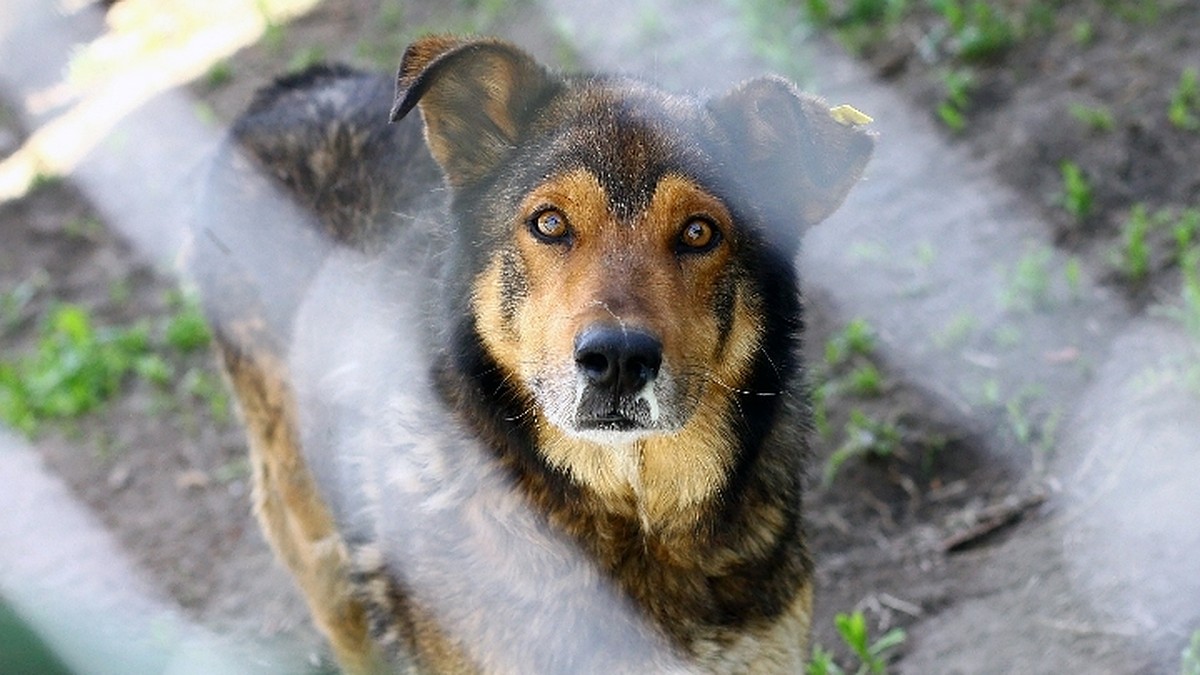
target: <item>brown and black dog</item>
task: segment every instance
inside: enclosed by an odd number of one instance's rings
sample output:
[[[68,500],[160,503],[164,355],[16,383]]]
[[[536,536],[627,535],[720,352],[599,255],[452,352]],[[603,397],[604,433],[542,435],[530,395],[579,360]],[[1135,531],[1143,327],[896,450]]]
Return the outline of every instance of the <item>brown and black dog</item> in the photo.
[[[251,440],[257,513],[272,545],[297,578],[316,620],[347,670],[405,668],[420,672],[799,672],[805,659],[811,600],[811,565],[800,517],[808,419],[802,388],[802,309],[794,262],[802,232],[834,211],[859,176],[873,148],[870,134],[779,78],[757,78],[711,100],[672,94],[628,77],[553,74],[519,49],[498,40],[429,37],[408,48],[396,82],[347,69],[319,67],[263,90],[236,124],[213,174],[196,237],[195,270]]]

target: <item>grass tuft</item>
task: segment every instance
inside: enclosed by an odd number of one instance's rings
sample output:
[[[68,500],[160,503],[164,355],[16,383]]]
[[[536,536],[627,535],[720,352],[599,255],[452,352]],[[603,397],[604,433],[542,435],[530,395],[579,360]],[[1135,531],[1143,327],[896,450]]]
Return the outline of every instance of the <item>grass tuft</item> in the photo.
[[[1090,182],[1086,174],[1076,163],[1069,161],[1063,161],[1060,165],[1063,188],[1060,200],[1062,205],[1068,213],[1074,217],[1076,221],[1082,221],[1091,213],[1093,205],[1093,194]]]
[[[130,378],[135,377],[161,388],[168,388],[177,376],[166,356],[168,350],[186,355],[208,346],[212,336],[196,303],[176,293],[167,298],[174,311],[169,315],[152,321],[146,319],[125,327],[99,326],[85,308],[70,304],[59,305],[43,318],[39,338],[31,353],[0,360],[0,421],[30,437],[35,437],[46,423],[76,418],[101,408],[118,393]],[[228,417],[226,396],[220,382],[209,376],[189,385],[189,376],[184,377],[187,393],[207,401],[218,423]]]
[[[835,626],[841,639],[858,661],[857,668],[853,670],[837,665],[832,654],[819,646],[815,646],[809,663],[806,670],[806,675],[844,675],[851,672],[861,675],[873,674],[880,675],[887,672],[887,661],[889,654],[907,639],[905,631],[895,627],[876,640],[871,640],[865,617],[861,612],[857,611],[849,614],[839,613],[835,618]]]
[[[151,352],[148,326],[143,322],[128,328],[97,328],[85,310],[75,305],[63,305],[55,309],[43,326],[42,335],[34,354],[13,360],[0,361],[0,420],[31,437],[45,420],[73,418],[96,409],[115,393],[129,374],[136,372],[154,381],[162,380],[165,363]]]
[[[1200,630],[1196,630],[1191,636],[1189,644],[1183,651],[1181,657],[1181,675],[1200,675]]]
[[[1168,107],[1168,118],[1172,125],[1182,130],[1193,131],[1200,130],[1200,71],[1193,67],[1188,67],[1182,72],[1178,83],[1172,94]]]
[[[1105,133],[1113,131],[1116,125],[1115,119],[1111,110],[1104,106],[1090,106],[1074,103],[1069,106],[1069,114],[1083,124],[1090,131],[1096,133]]]
[[[845,440],[831,455],[826,463],[823,474],[822,483],[827,487],[833,483],[842,465],[850,459],[863,457],[876,458],[886,458],[895,455],[901,448],[903,436],[901,429],[892,422],[872,418],[860,409],[853,409],[844,429]]]

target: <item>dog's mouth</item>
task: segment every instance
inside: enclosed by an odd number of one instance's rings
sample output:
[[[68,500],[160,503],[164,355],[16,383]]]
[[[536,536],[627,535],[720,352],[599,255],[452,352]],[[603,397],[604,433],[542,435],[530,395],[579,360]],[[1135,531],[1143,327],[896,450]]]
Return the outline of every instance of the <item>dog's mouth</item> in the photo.
[[[577,418],[577,427],[582,431],[596,431],[621,432],[642,430],[646,428],[643,423],[617,412],[611,412],[598,415],[582,415]]]
[[[575,373],[565,376],[561,374],[531,378],[531,388],[538,405],[550,423],[568,435],[603,444],[624,444],[655,435],[673,433],[682,427],[692,408],[682,403],[677,380],[664,368],[657,378],[636,391],[619,393],[594,386]]]

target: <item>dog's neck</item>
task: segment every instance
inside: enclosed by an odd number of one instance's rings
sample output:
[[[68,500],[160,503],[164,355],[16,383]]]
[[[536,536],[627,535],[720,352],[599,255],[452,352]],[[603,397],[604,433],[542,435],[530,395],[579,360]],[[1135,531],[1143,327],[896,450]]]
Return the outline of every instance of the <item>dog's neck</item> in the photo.
[[[636,517],[646,534],[691,533],[724,487],[734,461],[736,449],[728,434],[714,433],[712,419],[724,419],[724,411],[715,411],[712,415],[696,415],[706,423],[692,425],[672,434],[655,435],[627,443],[604,444],[572,436],[541,419],[534,420],[533,431],[539,450],[548,464],[565,474],[580,489],[595,494],[598,503],[607,505],[618,515]]]

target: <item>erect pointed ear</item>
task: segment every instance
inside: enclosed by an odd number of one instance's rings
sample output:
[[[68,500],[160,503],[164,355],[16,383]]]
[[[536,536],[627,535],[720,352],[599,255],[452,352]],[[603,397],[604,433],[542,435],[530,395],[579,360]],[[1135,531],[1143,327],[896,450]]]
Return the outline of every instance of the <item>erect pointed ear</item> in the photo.
[[[431,36],[417,41],[406,50],[397,78],[396,95],[391,115],[392,122],[402,118],[419,104],[424,121],[427,144],[452,185],[460,186],[478,179],[495,167],[515,144],[536,108],[557,88],[559,82],[529,55],[507,43],[492,39],[466,39],[450,36]]]
[[[823,102],[798,92],[786,79],[765,77],[746,82],[727,94],[710,102],[709,107],[730,139],[735,160],[743,172],[752,197],[770,212],[800,220],[802,227],[814,225],[827,217],[841,204],[849,190],[859,179],[873,149],[874,138],[856,123],[870,119],[862,114],[834,116]]]

